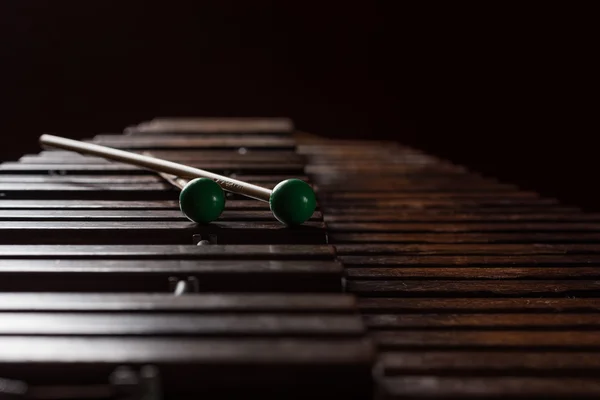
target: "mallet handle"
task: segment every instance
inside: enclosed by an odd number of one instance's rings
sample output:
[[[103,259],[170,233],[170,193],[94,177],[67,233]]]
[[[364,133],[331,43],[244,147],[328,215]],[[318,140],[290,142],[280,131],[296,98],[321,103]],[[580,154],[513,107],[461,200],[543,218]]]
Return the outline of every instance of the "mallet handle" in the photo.
[[[218,183],[224,190],[262,201],[269,202],[272,191],[268,189],[196,168],[165,160],[129,152],[104,146],[70,139],[47,134],[43,134],[39,139],[41,145],[69,150],[84,154],[92,155],[125,163],[134,165],[151,170],[175,175],[179,177],[192,178],[202,177],[211,179]]]

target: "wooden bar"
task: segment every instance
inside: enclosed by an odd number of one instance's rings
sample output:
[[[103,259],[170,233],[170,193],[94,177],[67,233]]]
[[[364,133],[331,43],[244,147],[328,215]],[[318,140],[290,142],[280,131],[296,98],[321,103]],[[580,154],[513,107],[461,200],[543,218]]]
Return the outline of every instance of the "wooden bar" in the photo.
[[[356,223],[362,222],[393,223],[399,222],[414,223],[434,223],[438,224],[451,223],[474,222],[496,223],[519,222],[547,222],[551,223],[570,222],[600,222],[600,214],[547,213],[518,213],[513,214],[509,213],[500,214],[471,212],[467,213],[461,213],[451,212],[445,213],[432,211],[420,213],[416,212],[399,212],[393,213],[389,211],[380,213],[375,212],[370,214],[365,210],[365,214],[342,214],[336,215],[328,214],[325,220],[329,223],[347,223],[351,222]]]
[[[268,149],[285,150],[293,150],[295,146],[295,142],[293,138],[263,135],[257,136],[226,137],[222,138],[182,137],[178,138],[158,136],[154,137],[133,137],[121,135],[98,135],[92,139],[86,141],[92,143],[122,149],[165,149],[178,148],[219,149],[217,150],[246,148],[268,150]]]
[[[454,378],[430,376],[386,378],[381,380],[378,395],[382,399],[392,399],[400,397],[414,399],[446,398],[451,399],[459,398],[464,399],[523,398],[555,399],[574,398],[581,399],[597,398],[600,394],[600,385],[595,378],[565,378],[561,379],[551,378],[513,377]]]
[[[472,233],[468,232],[452,233],[414,233],[410,232],[404,233],[332,233],[328,235],[330,242],[335,244],[350,243],[362,243],[367,242],[374,243],[427,244],[519,244],[527,243],[534,244],[589,244],[600,243],[600,234],[595,233],[574,231],[563,233],[558,229],[557,232],[550,232],[537,231],[522,233],[517,231],[511,232],[490,232]]]
[[[600,285],[592,284],[587,280],[583,279],[577,280],[535,280],[531,279],[517,280],[431,280],[393,279],[389,277],[387,279],[375,280],[354,279],[346,281],[346,290],[361,296],[387,296],[434,297],[442,296],[465,297],[477,298],[482,297],[563,297],[567,296],[586,297],[600,297]]]
[[[180,210],[155,210],[150,213],[146,210],[134,209],[123,209],[111,210],[107,209],[87,210],[62,210],[44,209],[32,211],[33,210],[4,210],[0,209],[0,221],[77,221],[92,220],[109,221],[113,220],[124,221],[143,221],[148,220],[177,221],[186,220],[186,216],[182,214]],[[220,221],[273,221],[273,216],[272,212],[265,210],[230,210],[226,209],[219,218]],[[318,221],[322,220],[322,214],[319,212],[315,212],[309,221]]]
[[[348,213],[354,212],[354,209],[363,209],[371,207],[378,209],[392,209],[413,208],[417,209],[444,208],[460,209],[465,208],[500,207],[540,207],[539,213],[544,211],[541,207],[550,206],[554,206],[558,204],[557,200],[544,198],[534,198],[530,197],[513,199],[505,199],[500,196],[496,198],[471,198],[458,196],[454,198],[437,198],[429,194],[422,195],[414,194],[403,199],[375,199],[369,203],[361,202],[348,202],[338,201],[334,204],[336,208],[341,209],[345,208]],[[320,202],[328,207],[332,204],[322,199]]]
[[[599,266],[582,267],[574,265],[574,266],[555,267],[542,265],[538,267],[521,267],[503,266],[458,268],[454,267],[441,267],[417,268],[413,267],[397,268],[351,268],[346,273],[347,278],[356,279],[380,279],[384,280],[391,279],[446,279],[450,280],[461,279],[488,279],[493,280],[508,279],[528,279],[543,280],[566,279],[600,279]]]
[[[335,255],[332,247],[325,245],[214,245],[206,246],[184,245],[109,245],[0,245],[0,259],[46,259],[65,258],[88,259],[114,258],[135,259],[145,260],[150,259],[216,259],[237,260],[241,259],[256,260],[329,260],[334,259]]]
[[[286,118],[191,118],[155,118],[152,120],[128,127],[125,132],[129,135],[170,134],[174,133],[208,134],[233,134],[237,133],[246,134],[250,133],[254,134],[259,133],[288,133],[293,131],[294,127],[293,121]]]
[[[249,163],[272,163],[282,164],[304,162],[304,157],[292,151],[256,151],[246,150],[240,151],[236,149],[227,151],[193,150],[159,150],[145,151],[143,150],[135,152],[141,154],[148,153],[155,157],[177,162],[197,162],[208,161],[215,162],[226,160],[230,162]],[[106,164],[111,162],[103,158],[90,156],[71,152],[58,150],[47,150],[36,154],[28,154],[19,158],[19,163],[46,164],[75,163],[98,164]]]
[[[364,327],[357,315],[275,315],[271,314],[249,315],[210,315],[176,314],[158,315],[154,313],[123,313],[116,315],[109,313],[94,313],[56,312],[51,314],[32,312],[23,313],[13,312],[1,312],[0,317],[0,335],[55,336],[147,336],[151,337],[170,336],[180,336],[209,337],[221,339],[231,337],[305,337],[329,337],[333,338],[360,337],[364,332]]]
[[[500,330],[507,329],[600,329],[600,315],[587,313],[583,314],[541,314],[537,315],[529,313],[525,314],[515,313],[495,313],[493,314],[446,314],[441,316],[436,314],[409,314],[405,315],[389,314],[367,314],[363,316],[367,327],[374,329],[395,329],[399,330],[422,329],[440,330],[449,329],[457,329],[461,330],[480,329]]]
[[[0,165],[0,174],[39,174],[43,173],[72,174],[117,174],[121,175],[126,174],[150,174],[153,172],[133,165],[118,163],[97,164],[77,163],[68,164],[66,163],[32,164],[17,162],[5,162]],[[253,174],[304,174],[303,165],[300,163],[278,164],[254,163],[229,163],[205,161],[201,161],[185,164],[191,167],[210,170],[212,172],[222,174],[238,173]]]
[[[58,183],[68,183],[89,184],[104,184],[109,183],[138,185],[144,183],[165,183],[164,179],[157,174],[149,175],[70,175],[29,174],[0,174],[0,184],[11,183],[33,183],[37,184]],[[268,185],[278,183],[283,180],[293,178],[307,181],[308,177],[301,175],[258,175],[232,174],[237,178],[249,182],[254,182]]]
[[[402,349],[415,350],[419,348],[436,349],[488,349],[492,348],[507,349],[531,349],[600,350],[600,338],[597,332],[586,330],[541,330],[543,331],[510,329],[493,331],[485,330],[424,330],[380,331],[372,332],[372,336],[379,346],[386,349]]]
[[[23,200],[0,200],[0,210],[40,210],[42,209],[51,210],[132,210],[139,209],[151,211],[156,210],[176,210],[180,208],[177,199],[169,200],[154,200],[150,201],[130,200],[51,200],[41,200],[25,199]],[[269,210],[269,205],[263,202],[248,200],[233,200],[227,202],[227,208],[235,210]]]
[[[288,292],[339,292],[341,288],[342,266],[334,261],[324,261],[239,260],[233,261],[229,259],[212,260],[210,255],[193,259],[178,259],[173,256],[168,260],[140,259],[129,254],[123,256],[97,253],[90,257],[82,259],[67,259],[68,255],[51,253],[42,259],[8,259],[0,259],[0,291],[21,292],[116,292],[124,293],[133,292],[173,292],[171,279],[195,279],[197,288],[202,292],[271,292],[275,293]]]
[[[349,267],[389,267],[385,270],[392,272],[392,267],[443,267],[451,269],[455,267],[505,267],[509,268],[530,267],[555,267],[559,268],[585,265],[591,267],[600,266],[600,256],[592,254],[572,255],[535,255],[525,255],[483,256],[479,255],[459,256],[425,256],[421,255],[415,256],[391,255],[353,256],[338,256],[339,260]]]
[[[498,375],[516,373],[520,376],[551,375],[555,377],[568,376],[579,377],[583,375],[596,376],[600,367],[600,352],[584,352],[574,351],[570,352],[544,351],[517,351],[513,350],[497,351],[463,351],[429,351],[425,352],[393,351],[383,353],[378,360],[386,375],[396,375],[433,374],[447,376],[457,376]]]
[[[188,312],[209,314],[230,313],[277,313],[296,314],[317,313],[321,314],[336,313],[355,314],[356,300],[352,295],[340,294],[296,293],[292,294],[239,293],[233,294],[198,293],[193,296],[174,296],[170,294],[159,294],[137,293],[117,294],[113,293],[101,294],[47,293],[0,293],[0,312],[13,311],[30,312],[76,311],[89,313],[100,312],[149,312],[153,311],[168,312]]]
[[[580,210],[574,207],[570,207],[558,205],[535,204],[529,205],[501,205],[493,206],[472,204],[467,207],[462,206],[462,202],[456,205],[456,208],[440,206],[444,203],[427,201],[419,203],[405,202],[402,207],[393,208],[399,216],[408,215],[414,215],[417,223],[420,215],[438,215],[442,216],[461,215],[480,215],[489,216],[494,223],[494,218],[501,218],[505,216],[509,217],[516,214],[522,215],[526,219],[528,215],[546,214],[559,216],[563,214],[573,217],[576,221],[578,217],[584,220],[586,214],[582,214]],[[379,210],[372,211],[368,204],[352,204],[336,206],[327,204],[327,214],[328,218],[334,218],[346,216],[351,220],[353,215],[363,215],[366,217],[361,220],[367,220],[369,216],[369,212],[373,212],[373,220],[377,222],[377,215],[385,215],[393,211],[388,208],[383,208]],[[594,214],[591,214],[590,221],[594,221]]]
[[[479,298],[475,301],[469,298],[394,298],[378,297],[376,298],[358,298],[358,306],[364,313],[388,313],[392,312],[403,313],[419,313],[424,312],[447,313],[469,312],[484,313],[522,313],[526,312],[535,313],[582,313],[586,312],[595,313],[600,312],[600,298],[574,298],[570,297],[562,298]]]
[[[371,392],[368,373],[373,351],[369,341],[353,338],[231,338],[227,339],[172,337],[76,337],[6,336],[0,338],[0,376],[13,376],[17,374],[31,385],[48,388],[40,392],[48,394],[52,384],[61,385],[66,391],[69,384],[106,384],[107,379],[118,367],[126,365],[136,369],[151,364],[159,374],[161,393],[170,398],[190,398],[198,395],[234,398],[252,393],[270,399],[282,398],[303,399],[317,386],[320,392],[333,397],[342,396],[355,399],[361,398]],[[347,386],[347,379],[352,379],[355,384]],[[269,383],[269,390],[265,393],[263,385]],[[308,386],[296,384],[299,380]],[[244,375],[234,372],[244,370]]]
[[[326,234],[320,221],[307,221],[302,226],[290,228],[276,221],[265,222],[255,221],[246,222],[222,221],[204,225],[196,224],[189,221],[162,221],[144,220],[123,222],[117,221],[0,221],[0,241],[6,244],[152,244],[191,244],[193,235],[216,236],[220,244],[313,244],[326,243]]]
[[[522,223],[512,222],[487,224],[483,223],[462,223],[442,224],[424,223],[418,224],[397,222],[395,223],[329,223],[328,228],[333,231],[342,232],[346,231],[367,232],[443,232],[441,233],[450,232],[456,233],[463,232],[560,232],[595,232],[600,231],[600,224],[596,223],[574,222],[536,223]]]
[[[507,256],[536,255],[559,255],[596,254],[600,253],[600,244],[541,244],[537,243],[525,244],[462,244],[411,244],[407,245],[399,244],[341,244],[335,246],[337,254],[344,256],[347,255],[386,255],[384,254],[399,255],[439,256],[484,255],[490,256],[497,255]]]
[[[381,200],[392,200],[416,197],[415,194],[402,191],[394,192],[381,192],[368,190],[368,192],[336,191],[328,195],[321,194],[320,198],[325,202],[334,202],[341,203],[345,201],[362,202],[360,201],[372,202],[374,198]],[[479,191],[475,190],[464,193],[454,191],[450,193],[446,192],[437,192],[435,191],[419,194],[420,197],[429,197],[449,199],[460,198],[493,198],[498,196],[498,193],[491,192],[488,190]],[[520,191],[507,191],[502,193],[502,198],[540,198],[536,193]]]

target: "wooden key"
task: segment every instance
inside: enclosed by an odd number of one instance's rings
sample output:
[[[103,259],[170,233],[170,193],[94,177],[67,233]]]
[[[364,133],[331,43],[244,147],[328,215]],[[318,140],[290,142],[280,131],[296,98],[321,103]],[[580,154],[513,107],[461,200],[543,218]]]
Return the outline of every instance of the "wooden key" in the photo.
[[[150,121],[141,123],[137,125],[128,127],[124,132],[130,135],[149,134],[174,133],[208,134],[264,134],[283,133],[288,134],[292,132],[294,127],[293,121],[286,118],[156,118]]]

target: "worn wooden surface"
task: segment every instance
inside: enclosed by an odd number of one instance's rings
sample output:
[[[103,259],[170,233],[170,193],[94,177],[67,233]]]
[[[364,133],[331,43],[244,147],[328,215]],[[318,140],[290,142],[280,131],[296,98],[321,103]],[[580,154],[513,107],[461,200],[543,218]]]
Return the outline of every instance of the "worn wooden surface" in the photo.
[[[293,121],[287,118],[154,118],[154,119],[135,125],[126,128],[125,133],[131,135],[140,135],[172,133],[207,134],[239,133],[244,134],[253,133],[251,134],[264,133],[272,134],[276,133],[287,134],[293,131],[294,125]]]
[[[340,291],[342,266],[334,261],[237,260],[181,259],[158,260],[154,259],[131,259],[115,258],[107,259],[107,255],[99,254],[92,258],[84,259],[64,259],[60,254],[43,259],[17,259],[13,258],[0,260],[0,291],[25,292],[165,292],[172,292],[171,279],[195,279],[199,290],[203,292],[320,292]]]
[[[123,149],[166,149],[181,148],[218,149],[220,150],[234,148],[271,149],[292,150],[295,146],[295,140],[290,137],[284,137],[264,135],[251,136],[253,135],[233,136],[206,137],[166,136],[161,135],[154,137],[143,136],[139,137],[133,137],[122,135],[98,135],[88,142]]]
[[[34,336],[0,336],[0,375],[8,377],[17,376],[32,387],[43,386],[46,397],[60,388],[63,395],[56,398],[72,397],[73,388],[69,390],[69,385],[91,385],[106,384],[109,376],[119,367],[125,365],[136,369],[150,364],[159,371],[161,391],[168,398],[190,399],[200,395],[216,398],[239,398],[244,395],[264,393],[263,398],[304,398],[318,388],[319,392],[329,396],[344,396],[353,399],[361,399],[370,394],[369,387],[359,386],[369,372],[371,361],[371,346],[367,340],[354,337],[307,337],[281,336],[210,338],[173,336],[169,337],[155,336]],[[355,385],[347,385],[347,379],[352,379]],[[88,386],[88,393],[93,393],[94,386]]]
[[[132,165],[118,163],[102,164],[73,163],[47,164],[31,164],[16,162],[5,162],[0,167],[0,173],[5,174],[38,174],[50,171],[54,173],[63,174],[137,174],[152,173],[151,171]],[[303,164],[299,163],[281,164],[269,164],[257,163],[253,164],[227,163],[210,161],[190,162],[186,164],[196,168],[205,169],[223,175],[227,175],[231,173],[261,174],[303,174]]]
[[[139,209],[151,211],[156,210],[175,210],[179,209],[178,199],[161,201],[153,200],[51,200],[42,200],[26,199],[24,200],[0,200],[0,210],[12,210],[16,209],[29,210],[70,210],[74,209],[83,210],[116,210]],[[269,210],[269,206],[266,202],[244,200],[238,201],[226,201],[227,209],[242,210]]]
[[[355,314],[356,298],[350,294],[328,293],[317,294],[313,293],[280,294],[264,293],[237,293],[233,294],[211,293],[199,293],[193,296],[174,296],[170,294],[151,293],[101,294],[44,293],[0,293],[0,311],[34,312],[48,311],[115,312],[147,312],[151,311],[172,312],[199,312],[208,314],[229,313],[285,313],[304,314],[309,313],[330,314]]]
[[[330,241],[336,248],[337,258],[345,267],[346,291],[357,296],[363,319],[380,352],[374,370],[378,398],[597,398],[600,390],[596,378],[599,372],[600,294],[598,215],[584,213],[555,201],[457,168],[409,150],[395,153],[385,145],[350,144],[335,146],[336,140],[327,145],[309,144],[299,147],[310,163],[305,169],[319,190],[319,198]],[[361,170],[361,162],[370,165]]]
[[[235,260],[239,259],[254,260],[332,260],[335,256],[333,247],[325,245],[207,245],[203,246],[185,245],[69,245],[0,245],[0,259],[50,259],[54,257],[69,259],[121,258],[128,259],[220,259]]]
[[[26,388],[28,397],[52,399],[114,396],[116,388],[108,384],[109,376],[124,365],[137,369],[147,364],[157,367],[166,398],[238,398],[255,394],[263,398],[310,398],[316,389],[330,398],[366,398],[372,393],[373,342],[369,339],[354,296],[343,294],[343,267],[335,258],[335,248],[327,243],[327,232],[319,209],[305,225],[289,229],[274,219],[267,203],[229,195],[222,218],[205,226],[188,221],[179,211],[178,190],[151,172],[125,165],[56,150],[46,150],[0,166],[0,398],[11,388]],[[295,141],[285,120],[253,121],[245,132],[238,121],[209,121],[197,132],[189,130],[190,122],[176,126],[168,136],[156,130],[156,124],[128,130],[127,135],[97,135],[92,141],[179,161],[270,188],[285,179],[296,178],[311,182],[304,173],[305,157],[295,151]],[[217,131],[207,131],[207,123]]]
[[[395,143],[326,140],[295,133],[287,120],[249,120],[245,134],[241,120],[205,120],[159,119],[128,128],[125,134],[96,135],[89,141],[201,166],[267,187],[295,175],[309,182],[318,193],[318,210],[308,224],[300,229],[283,228],[271,219],[267,203],[231,198],[221,220],[203,227],[190,224],[179,215],[176,191],[150,172],[69,153],[47,149],[0,166],[0,349],[0,378],[22,379],[35,385],[67,382],[69,374],[95,384],[122,363],[158,365],[168,394],[212,395],[238,387],[237,397],[253,392],[283,398],[295,397],[444,399],[527,398],[598,398],[600,391],[600,216],[567,206]],[[191,278],[200,294],[172,295],[174,285]]]
[[[98,220],[108,221],[113,220],[123,221],[134,220],[142,221],[147,220],[154,220],[171,221],[186,220],[186,217],[178,210],[154,210],[150,214],[146,210],[134,209],[119,209],[115,210],[101,209],[91,210],[39,209],[34,212],[31,209],[27,210],[20,209],[16,210],[0,210],[0,220],[25,221],[29,220],[46,221]],[[225,209],[219,218],[222,221],[273,221],[273,212],[265,210],[234,210]],[[322,214],[317,210],[309,220],[314,221],[322,220]]]
[[[221,161],[226,160],[230,162],[240,162],[275,164],[283,164],[305,162],[304,157],[291,150],[254,151],[246,149],[242,150],[236,149],[217,151],[219,150],[185,150],[177,149],[175,150],[154,150],[150,151],[138,150],[131,152],[151,155],[151,156],[165,159],[176,162],[184,162],[197,161],[201,162],[212,161]],[[36,154],[31,154],[25,155],[19,158],[19,162],[28,164],[53,163],[59,164],[65,163],[109,164],[113,162],[103,158],[79,154],[66,151],[56,150],[47,150]]]
[[[322,222],[308,221],[303,226],[292,228],[284,226],[280,223],[271,221],[222,221],[204,225],[196,224],[190,221],[33,221],[0,221],[0,242],[7,244],[162,244],[193,244],[193,235],[200,235],[207,238],[213,236],[219,244],[313,244],[326,243],[326,236]]]

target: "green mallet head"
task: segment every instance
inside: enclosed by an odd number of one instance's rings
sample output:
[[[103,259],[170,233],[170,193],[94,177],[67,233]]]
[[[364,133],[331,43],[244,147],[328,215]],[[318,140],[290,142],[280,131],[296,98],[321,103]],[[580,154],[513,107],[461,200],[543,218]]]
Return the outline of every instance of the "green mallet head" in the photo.
[[[316,207],[316,197],[312,188],[304,181],[297,179],[288,179],[277,184],[273,190],[269,202],[271,210],[276,218],[281,222],[287,225],[299,225],[303,223],[311,217]]]
[[[211,179],[205,178],[197,178],[192,180],[181,190],[179,200],[180,209],[186,217],[195,222],[200,223],[207,223],[216,220],[221,214],[225,205],[225,195],[220,185]]]

